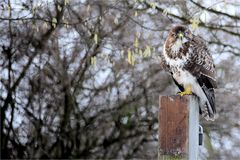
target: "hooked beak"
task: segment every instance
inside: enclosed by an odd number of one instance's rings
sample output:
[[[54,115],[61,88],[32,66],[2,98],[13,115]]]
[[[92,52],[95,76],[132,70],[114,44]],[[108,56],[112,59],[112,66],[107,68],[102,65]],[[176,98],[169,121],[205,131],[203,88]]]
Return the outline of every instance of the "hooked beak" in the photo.
[[[178,37],[182,39],[184,36],[181,32],[180,34],[179,32]]]
[[[186,37],[185,38],[183,33],[179,33],[178,36],[180,39],[182,43],[184,43],[188,41]]]

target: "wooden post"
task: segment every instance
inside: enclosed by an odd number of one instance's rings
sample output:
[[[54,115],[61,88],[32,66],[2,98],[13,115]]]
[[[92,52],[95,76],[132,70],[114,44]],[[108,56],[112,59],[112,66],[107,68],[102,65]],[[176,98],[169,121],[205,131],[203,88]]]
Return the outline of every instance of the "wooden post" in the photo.
[[[183,96],[183,97],[177,95],[173,96],[160,96],[159,120],[159,147],[158,158],[159,160],[176,159],[182,159],[197,160],[198,155],[199,135],[199,111],[198,100],[195,96],[191,95]]]

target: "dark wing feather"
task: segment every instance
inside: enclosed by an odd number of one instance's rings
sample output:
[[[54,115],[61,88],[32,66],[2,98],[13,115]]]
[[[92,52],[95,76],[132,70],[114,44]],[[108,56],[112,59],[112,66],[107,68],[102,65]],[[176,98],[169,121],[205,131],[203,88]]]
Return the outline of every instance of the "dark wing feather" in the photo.
[[[203,83],[209,88],[216,88],[217,86],[215,76],[215,68],[212,57],[210,54],[204,41],[201,37],[197,36],[194,36],[193,40],[190,43],[190,49],[191,51],[189,60],[185,67],[186,71],[187,69],[188,71],[199,79],[199,82],[202,87]]]
[[[196,62],[196,60],[193,61],[189,62],[185,65],[185,69],[187,70],[196,77],[198,81],[201,86],[202,86],[204,83],[207,88],[217,88],[217,86],[215,76],[215,72],[207,69],[206,70],[205,66],[201,65]],[[206,63],[205,61],[204,63]]]
[[[208,99],[212,109],[213,113],[214,115],[216,113],[215,103],[215,99],[214,90],[213,88],[208,88],[204,85],[203,87],[202,85],[202,88],[205,94]],[[215,116],[211,114],[210,114],[208,115],[211,117]],[[208,112],[210,113],[209,110]]]
[[[212,113],[208,107],[208,111],[209,117],[213,117],[214,115],[212,114],[216,113],[215,104],[214,88],[218,87],[217,86],[215,76],[215,68],[212,57],[210,54],[204,41],[201,37],[195,36],[194,37],[190,44],[190,57],[188,62],[186,63],[185,68],[187,70],[193,75],[196,77],[199,84],[202,88],[211,106]]]

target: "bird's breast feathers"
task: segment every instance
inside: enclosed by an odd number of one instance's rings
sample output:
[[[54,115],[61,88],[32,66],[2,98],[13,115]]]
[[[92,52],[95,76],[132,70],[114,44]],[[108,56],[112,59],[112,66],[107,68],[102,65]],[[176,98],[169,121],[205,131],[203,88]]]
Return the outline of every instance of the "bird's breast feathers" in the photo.
[[[185,70],[181,68],[178,68],[178,66],[175,70],[175,72],[173,72],[173,77],[177,82],[183,86],[191,85],[193,86],[197,84],[196,76],[195,78],[192,74]]]
[[[163,55],[167,64],[171,67],[170,68],[174,67],[178,67],[182,68],[187,61],[189,57],[189,54],[188,53],[184,55],[181,55],[181,57],[177,57],[179,56],[172,58],[171,58],[167,52],[166,44],[165,46],[164,44],[163,51]],[[173,53],[174,51],[177,55],[177,53],[176,49],[178,50],[181,48],[176,48],[174,45],[173,47]],[[171,52],[172,50],[170,49],[168,49],[168,52]]]
[[[192,75],[189,71],[179,68],[173,73],[173,78],[181,85],[185,88],[185,87],[190,85],[192,89],[192,92],[197,95],[197,96],[201,98],[200,99],[201,106],[203,106],[205,102],[208,102],[207,98],[201,87],[198,82],[195,76]]]

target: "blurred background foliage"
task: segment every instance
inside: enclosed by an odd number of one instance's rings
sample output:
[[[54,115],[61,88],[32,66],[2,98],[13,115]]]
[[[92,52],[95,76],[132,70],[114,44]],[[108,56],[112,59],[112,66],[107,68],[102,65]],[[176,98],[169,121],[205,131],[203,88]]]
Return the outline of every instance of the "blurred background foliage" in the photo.
[[[1,158],[16,158],[20,159],[35,158],[41,159],[52,158],[92,158],[116,159],[139,158],[148,159],[157,157],[158,139],[158,107],[159,95],[170,94],[175,94],[177,90],[168,74],[163,71],[160,66],[162,47],[170,28],[177,24],[187,25],[197,35],[202,36],[205,40],[216,64],[218,84],[216,95],[218,118],[215,122],[208,122],[201,118],[205,134],[204,146],[200,148],[199,159],[238,159],[240,155],[240,102],[239,80],[240,64],[239,58],[240,54],[240,2],[236,0],[216,0],[212,1],[196,0],[99,0],[4,0],[0,2],[0,70],[1,142]]]

